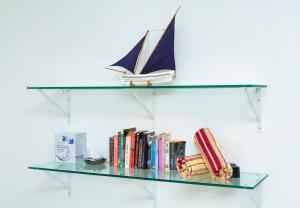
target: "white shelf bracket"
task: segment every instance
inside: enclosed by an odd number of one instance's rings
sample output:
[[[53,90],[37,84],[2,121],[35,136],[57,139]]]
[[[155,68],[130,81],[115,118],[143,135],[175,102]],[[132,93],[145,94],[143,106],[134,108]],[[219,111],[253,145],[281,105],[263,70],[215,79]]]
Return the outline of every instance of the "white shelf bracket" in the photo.
[[[153,181],[149,182],[151,183],[151,189],[149,189],[143,186],[139,183],[141,181],[137,180],[136,183],[137,187],[138,186],[146,192],[151,200],[152,200],[153,204],[153,208],[157,208],[158,207],[157,204],[157,183],[159,182]]]
[[[63,188],[67,190],[68,196],[71,197],[72,195],[72,175],[71,173],[67,174],[67,179],[68,180],[64,181],[59,177],[57,175],[50,172],[47,172],[47,175],[60,184]]]
[[[157,182],[152,182],[152,189],[151,198],[153,201],[153,208],[157,208],[158,207],[157,200]]]
[[[248,195],[255,208],[262,208],[262,185],[258,185],[260,186],[258,187],[257,188],[252,190],[248,190]]]
[[[155,119],[154,116],[153,112],[150,110],[140,97],[136,92],[135,90],[130,90],[130,91],[137,101],[138,103],[144,110],[147,114],[151,120],[154,120]]]
[[[245,88],[245,92],[249,103],[252,110],[255,116],[257,124],[258,131],[260,132],[262,129],[262,116],[261,107],[262,103],[261,98],[261,88],[255,88],[255,93],[254,97],[250,95],[248,88]]]
[[[71,90],[63,90],[63,94],[66,96],[66,107],[64,108],[62,107],[47,94],[43,90],[39,89],[41,90],[37,90],[46,98],[46,100],[54,106],[60,113],[67,118],[67,122],[69,126],[71,123]]]
[[[71,90],[68,90],[64,92],[66,95],[66,111],[67,115],[66,113],[67,121],[68,125],[71,125]]]

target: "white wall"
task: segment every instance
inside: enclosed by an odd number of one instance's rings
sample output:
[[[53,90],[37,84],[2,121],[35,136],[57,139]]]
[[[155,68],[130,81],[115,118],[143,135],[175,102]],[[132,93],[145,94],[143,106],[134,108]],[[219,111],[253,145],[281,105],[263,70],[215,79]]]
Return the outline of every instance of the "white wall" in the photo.
[[[300,142],[298,133],[299,109],[300,100],[298,91],[299,77],[299,31],[299,1],[209,1],[189,0],[180,2],[172,0],[160,1],[123,0],[89,1],[40,1],[30,0],[26,1],[0,0],[0,159],[1,163],[0,180],[0,207],[7,207],[120,207],[151,207],[151,201],[139,186],[151,187],[151,183],[142,181],[136,182],[111,178],[73,175],[73,196],[68,198],[66,192],[46,172],[27,170],[28,165],[53,160],[54,133],[72,129],[88,132],[89,146],[93,151],[108,156],[108,137],[119,129],[135,125],[141,128],[148,128],[150,124],[142,110],[126,92],[96,91],[74,92],[72,96],[72,125],[68,127],[65,120],[38,92],[26,90],[27,85],[112,85],[119,84],[113,73],[102,69],[106,65],[111,64],[127,52],[131,46],[141,37],[148,28],[163,28],[178,5],[183,5],[177,17],[176,28],[176,60],[178,75],[175,84],[264,83],[269,85],[263,96],[263,133],[257,134],[256,124],[243,90],[213,90],[167,91],[157,98],[158,112],[158,126],[161,131],[171,131],[175,137],[187,140],[187,154],[197,153],[192,138],[196,129],[206,126],[212,129],[231,161],[238,163],[243,171],[267,172],[270,176],[264,184],[263,193],[263,204],[265,208],[297,207],[299,194],[298,188],[299,158],[297,154]],[[158,185],[158,207],[198,207],[215,208],[221,206],[225,208],[253,207],[246,191],[163,183]],[[51,94],[58,102],[63,102],[61,94],[55,92]]]

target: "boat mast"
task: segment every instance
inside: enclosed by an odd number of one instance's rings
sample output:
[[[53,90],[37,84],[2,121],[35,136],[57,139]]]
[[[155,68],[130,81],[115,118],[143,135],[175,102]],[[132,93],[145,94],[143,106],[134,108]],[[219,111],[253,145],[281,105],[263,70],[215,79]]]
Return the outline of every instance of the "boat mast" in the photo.
[[[149,33],[149,31],[148,29],[145,35],[145,38],[143,42],[142,46],[137,58],[134,69],[134,74],[136,74],[136,70],[140,57],[142,52],[147,38]]]
[[[175,13],[165,29],[162,31],[164,31],[161,36],[159,40],[156,45],[152,51],[145,64],[142,70],[140,71],[142,72],[150,59],[150,58],[157,47],[161,41],[162,38],[166,32],[166,28],[168,28],[172,21],[174,19],[178,12],[181,7],[180,5],[175,12]]]

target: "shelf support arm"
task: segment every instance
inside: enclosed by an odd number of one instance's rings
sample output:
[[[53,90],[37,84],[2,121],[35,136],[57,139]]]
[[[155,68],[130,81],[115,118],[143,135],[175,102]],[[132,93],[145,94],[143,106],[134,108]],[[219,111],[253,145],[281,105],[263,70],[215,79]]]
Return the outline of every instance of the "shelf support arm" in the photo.
[[[263,185],[260,185],[260,186],[253,190],[248,190],[248,194],[250,199],[255,207],[256,208],[262,208],[262,188],[261,186]]]
[[[158,207],[157,200],[157,182],[153,181],[155,182],[152,182],[152,191],[151,198],[153,201],[153,208],[157,208]]]
[[[151,189],[149,189],[141,185],[140,185],[139,181],[136,181],[136,185],[140,187],[142,189],[147,193],[149,197],[152,201],[153,208],[157,208],[158,207],[157,204],[157,183],[156,181],[152,181],[150,182],[151,184]]]
[[[134,96],[138,103],[145,111],[149,117],[150,119],[154,120],[154,116],[152,112],[150,110],[145,104],[140,97],[136,92],[137,91],[131,90],[130,90],[133,96]]]
[[[70,197],[72,196],[72,175],[71,173],[67,174],[67,178],[66,182],[61,179],[62,178],[56,177],[58,176],[49,172],[47,174],[54,180],[60,184],[61,184],[63,188],[67,190],[69,198]]]
[[[248,88],[245,88],[245,92],[249,103],[252,110],[255,116],[258,127],[258,131],[261,131],[262,129],[262,122],[261,103],[261,88],[255,88],[255,96],[253,99],[250,95]]]
[[[67,95],[66,96],[66,109],[65,109],[55,102],[49,95],[44,92],[44,90],[39,89],[38,91],[45,97],[47,101],[53,105],[61,114],[67,118],[68,125],[70,125],[71,121],[71,91],[69,90],[63,90],[63,94]]]

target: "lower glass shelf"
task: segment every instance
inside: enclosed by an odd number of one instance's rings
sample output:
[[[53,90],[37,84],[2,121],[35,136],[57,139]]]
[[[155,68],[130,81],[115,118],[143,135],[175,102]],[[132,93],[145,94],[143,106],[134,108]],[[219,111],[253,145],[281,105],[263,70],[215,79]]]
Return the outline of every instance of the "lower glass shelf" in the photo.
[[[154,171],[150,169],[125,169],[116,168],[108,163],[106,163],[99,165],[89,165],[85,164],[83,160],[79,160],[75,164],[71,164],[51,162],[33,166],[29,166],[29,169],[48,171],[64,172],[67,173],[82,174],[99,176],[116,177],[130,179],[134,179],[155,181],[177,183],[210,186],[214,186],[230,188],[247,189],[255,189],[259,184],[265,180],[269,176],[266,174],[241,172],[240,178],[234,178],[227,180],[216,179],[212,179],[209,174],[187,178],[182,178],[176,170],[171,170],[167,172],[162,172]]]

